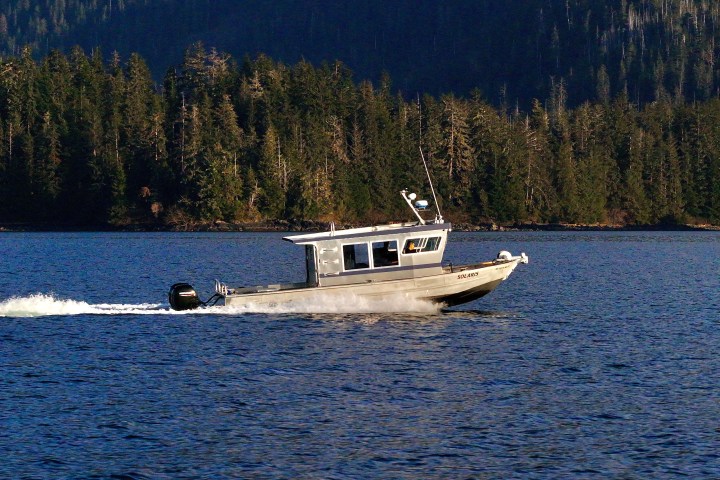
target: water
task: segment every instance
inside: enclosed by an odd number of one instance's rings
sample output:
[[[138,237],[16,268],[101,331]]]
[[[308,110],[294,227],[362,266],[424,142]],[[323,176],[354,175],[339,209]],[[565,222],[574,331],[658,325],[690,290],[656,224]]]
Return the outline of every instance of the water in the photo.
[[[257,284],[303,279],[303,251],[272,234],[2,233],[0,241],[0,478],[544,478],[720,478],[720,313],[720,235],[712,233],[455,233],[445,257],[457,264],[492,257],[501,249],[530,254],[530,265],[522,265],[491,296],[445,312],[423,304],[404,314],[402,305],[360,305],[354,314],[352,302],[250,311],[212,309],[189,313],[170,312],[166,299],[169,284],[188,280],[207,298],[214,278],[233,283]]]

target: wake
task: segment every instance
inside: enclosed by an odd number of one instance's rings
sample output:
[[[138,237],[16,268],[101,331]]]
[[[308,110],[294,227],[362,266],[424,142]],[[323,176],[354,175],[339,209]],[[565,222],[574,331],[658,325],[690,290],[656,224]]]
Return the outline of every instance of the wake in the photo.
[[[224,306],[202,307],[194,310],[178,311],[173,310],[166,304],[145,303],[141,304],[90,304],[86,302],[69,299],[60,299],[53,295],[39,293],[21,297],[12,297],[0,303],[0,317],[31,317],[54,316],[94,315],[239,315],[255,313],[278,314],[296,313],[319,314],[417,313],[432,314],[440,312],[441,306],[428,301],[409,299],[402,295],[377,300],[358,297],[354,295],[327,297],[318,295],[306,301],[274,304],[252,304],[241,306]]]
[[[0,317],[32,317],[56,315],[64,316],[73,315],[89,315],[148,314],[155,314],[170,313],[169,309],[163,310],[161,304],[89,304],[85,302],[68,299],[59,299],[52,295],[40,294],[34,294],[23,297],[12,297],[0,303]]]

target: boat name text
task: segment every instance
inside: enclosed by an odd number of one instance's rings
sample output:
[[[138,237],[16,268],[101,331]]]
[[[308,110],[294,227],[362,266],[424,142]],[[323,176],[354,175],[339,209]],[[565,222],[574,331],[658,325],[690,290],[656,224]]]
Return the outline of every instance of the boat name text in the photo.
[[[471,272],[473,273],[462,274],[458,275],[457,279],[462,279],[474,277],[479,275],[479,272]]]

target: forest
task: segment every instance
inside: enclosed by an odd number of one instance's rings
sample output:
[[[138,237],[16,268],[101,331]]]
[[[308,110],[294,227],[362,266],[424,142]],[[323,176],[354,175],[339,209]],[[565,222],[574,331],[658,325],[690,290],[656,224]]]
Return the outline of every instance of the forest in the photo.
[[[546,101],[535,100],[528,109],[490,103],[478,90],[464,97],[452,94],[405,96],[395,90],[388,74],[376,82],[357,80],[342,62],[285,64],[263,55],[239,60],[198,43],[186,50],[182,63],[167,70],[161,83],[155,81],[144,59],[136,53],[127,57],[76,47],[67,54],[54,50],[37,60],[29,47],[0,61],[0,221],[86,226],[148,226],[187,228],[214,222],[254,222],[279,219],[368,223],[409,218],[397,191],[407,187],[428,198],[430,194],[420,154],[421,147],[428,162],[446,219],[470,224],[549,222],[635,225],[720,222],[720,101],[715,97],[690,102],[680,95],[662,94],[650,102],[640,103],[625,89],[571,107],[565,82],[557,80]]]
[[[717,63],[720,40],[720,2],[709,0],[411,0],[274,0],[0,0],[0,56],[19,56],[23,48],[29,45],[38,61],[56,48],[68,55],[75,44],[88,52],[97,47],[108,53],[116,51],[124,58],[138,52],[150,67],[156,81],[161,82],[167,68],[182,63],[187,46],[199,41],[240,59],[264,54],[289,66],[304,60],[316,65],[337,59],[350,67],[358,77],[379,84],[384,71],[392,77],[394,87],[408,99],[426,93],[437,96],[451,92],[466,98],[477,88],[494,107],[505,105],[531,111],[533,99],[547,100],[558,82],[563,82],[568,106],[575,108],[586,101],[603,102],[625,92],[630,102],[640,105],[668,96],[692,102],[716,98],[720,89],[720,74]]]

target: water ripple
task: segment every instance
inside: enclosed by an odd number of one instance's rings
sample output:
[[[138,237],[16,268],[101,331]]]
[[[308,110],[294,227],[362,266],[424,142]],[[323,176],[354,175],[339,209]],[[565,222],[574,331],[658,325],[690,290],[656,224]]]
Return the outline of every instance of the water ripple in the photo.
[[[2,237],[11,262],[0,280],[0,354],[0,478],[338,478],[533,478],[720,478],[720,376],[719,343],[720,241],[717,236],[675,233],[459,234],[448,248],[458,263],[504,249],[529,252],[532,261],[490,296],[464,308],[443,312],[394,313],[200,312],[176,315],[162,304],[167,286],[180,279],[242,276],[226,260],[230,254],[261,259],[270,283],[286,272],[265,267],[287,251],[274,249],[280,234],[39,234]],[[24,299],[25,317],[10,315],[11,299]],[[43,308],[30,309],[28,299],[37,291],[57,293],[34,298]]]

